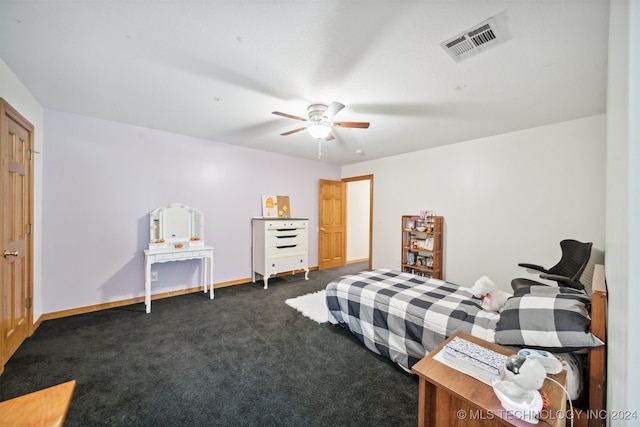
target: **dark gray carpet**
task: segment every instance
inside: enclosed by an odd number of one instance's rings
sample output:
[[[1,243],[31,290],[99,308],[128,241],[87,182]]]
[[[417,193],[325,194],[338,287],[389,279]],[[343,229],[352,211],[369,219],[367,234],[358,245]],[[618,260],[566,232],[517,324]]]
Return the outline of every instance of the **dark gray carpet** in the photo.
[[[269,290],[264,290],[260,282],[218,289],[212,302],[203,292],[154,301],[152,314],[145,314],[143,304],[134,305],[44,322],[7,363],[0,379],[0,401],[74,379],[77,383],[66,426],[390,426],[417,425],[417,379],[387,360],[367,350],[346,330],[310,320],[285,304],[286,299],[323,289],[331,278],[367,268],[364,262],[337,269],[311,272],[307,282],[302,274],[269,280]]]

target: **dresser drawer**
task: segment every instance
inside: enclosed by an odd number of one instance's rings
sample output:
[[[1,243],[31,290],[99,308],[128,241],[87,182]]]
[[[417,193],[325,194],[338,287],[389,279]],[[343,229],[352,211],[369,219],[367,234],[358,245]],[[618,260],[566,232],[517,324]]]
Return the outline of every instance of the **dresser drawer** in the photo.
[[[180,259],[182,259],[191,258],[193,254],[192,252],[186,251],[184,252],[177,252],[173,254],[172,253],[173,259],[179,260]]]
[[[275,236],[267,236],[265,244],[267,248],[271,248],[284,246],[299,245],[303,245],[307,242],[307,238],[306,233],[294,233],[292,234],[283,235]]]
[[[162,261],[168,261],[174,259],[176,259],[175,258],[174,254],[170,253],[165,253],[167,254],[156,254],[152,255],[153,259],[157,262]]]
[[[308,220],[279,220],[277,221],[267,221],[265,224],[265,230],[277,230],[298,229],[306,229],[308,225]]]
[[[210,255],[210,251],[204,250],[199,250],[195,251],[191,250],[185,250],[183,251],[177,250],[174,252],[168,253],[154,254],[152,255],[155,262],[171,261],[175,260],[179,260],[193,258],[202,258],[206,257]]]
[[[292,256],[277,258],[272,258],[267,261],[267,267],[266,269],[268,274],[282,272],[286,271],[290,271],[308,268],[308,258],[306,254],[301,254],[297,256]]]
[[[200,250],[196,251],[192,251],[191,253],[191,257],[198,258],[200,258],[210,256],[211,252],[209,251],[203,250]]]
[[[265,236],[281,236],[294,235],[298,234],[307,233],[307,229],[305,228],[284,228],[280,229],[269,229],[265,231]]]
[[[289,245],[284,245],[272,247],[267,248],[267,252],[266,255],[268,260],[274,258],[290,256],[302,254],[307,254],[307,246],[302,244],[291,244]]]

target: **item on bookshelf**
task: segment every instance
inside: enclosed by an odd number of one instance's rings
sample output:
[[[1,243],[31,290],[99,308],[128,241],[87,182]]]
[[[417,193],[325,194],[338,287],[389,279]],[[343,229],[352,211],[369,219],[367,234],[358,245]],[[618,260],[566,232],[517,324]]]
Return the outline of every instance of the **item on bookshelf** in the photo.
[[[434,211],[430,210],[421,210],[419,213],[420,218],[424,221],[428,218],[432,216],[434,216]]]
[[[533,358],[528,358],[517,354],[508,357],[504,366],[504,374],[502,380],[494,382],[493,387],[495,393],[504,408],[514,416],[527,422],[533,424],[538,424],[538,416],[543,406],[542,398],[539,390],[542,386],[547,373],[545,369],[537,359]]]
[[[427,250],[433,250],[434,246],[434,243],[433,236],[430,235],[429,237],[428,235],[424,241],[424,248]]]
[[[414,221],[411,219],[407,219],[405,223],[405,228],[403,228],[407,231],[410,231],[414,229],[415,225]]]
[[[415,263],[415,254],[412,252],[408,252],[407,254],[407,258],[406,260],[407,264],[412,265],[416,264]]]

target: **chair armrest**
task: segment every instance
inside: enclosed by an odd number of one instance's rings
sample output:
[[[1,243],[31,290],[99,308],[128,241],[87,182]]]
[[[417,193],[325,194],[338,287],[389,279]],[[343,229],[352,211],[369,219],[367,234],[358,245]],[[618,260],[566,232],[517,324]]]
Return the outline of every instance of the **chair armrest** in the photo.
[[[523,267],[529,269],[531,269],[545,273],[549,272],[548,271],[548,270],[541,266],[533,264],[525,263],[519,263],[518,266]]]
[[[555,281],[561,281],[570,282],[571,278],[566,276],[551,274],[540,274],[539,276],[540,278]]]
[[[511,286],[514,292],[519,290],[522,289],[527,289],[531,287],[532,286],[548,286],[547,284],[529,279],[525,278],[516,278],[511,281]]]
[[[559,286],[571,287],[580,290],[584,290],[584,286],[581,282],[577,281],[572,281],[571,278],[565,276],[549,274],[540,274],[539,277],[545,279],[557,281]]]

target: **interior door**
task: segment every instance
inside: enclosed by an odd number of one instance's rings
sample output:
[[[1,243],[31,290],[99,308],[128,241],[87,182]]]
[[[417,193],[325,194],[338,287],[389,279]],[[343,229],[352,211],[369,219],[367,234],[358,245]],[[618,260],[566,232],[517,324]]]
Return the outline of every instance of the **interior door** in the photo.
[[[319,255],[319,270],[346,265],[346,183],[341,181],[321,180],[319,182],[319,247],[318,251]]]
[[[0,99],[0,194],[2,216],[0,234],[0,276],[1,280],[0,329],[0,372],[2,372],[6,361],[10,358],[26,338],[31,335],[33,327],[32,300],[33,287],[32,280],[32,242],[31,235],[32,213],[32,175],[31,160],[33,137],[33,126],[2,99]]]

